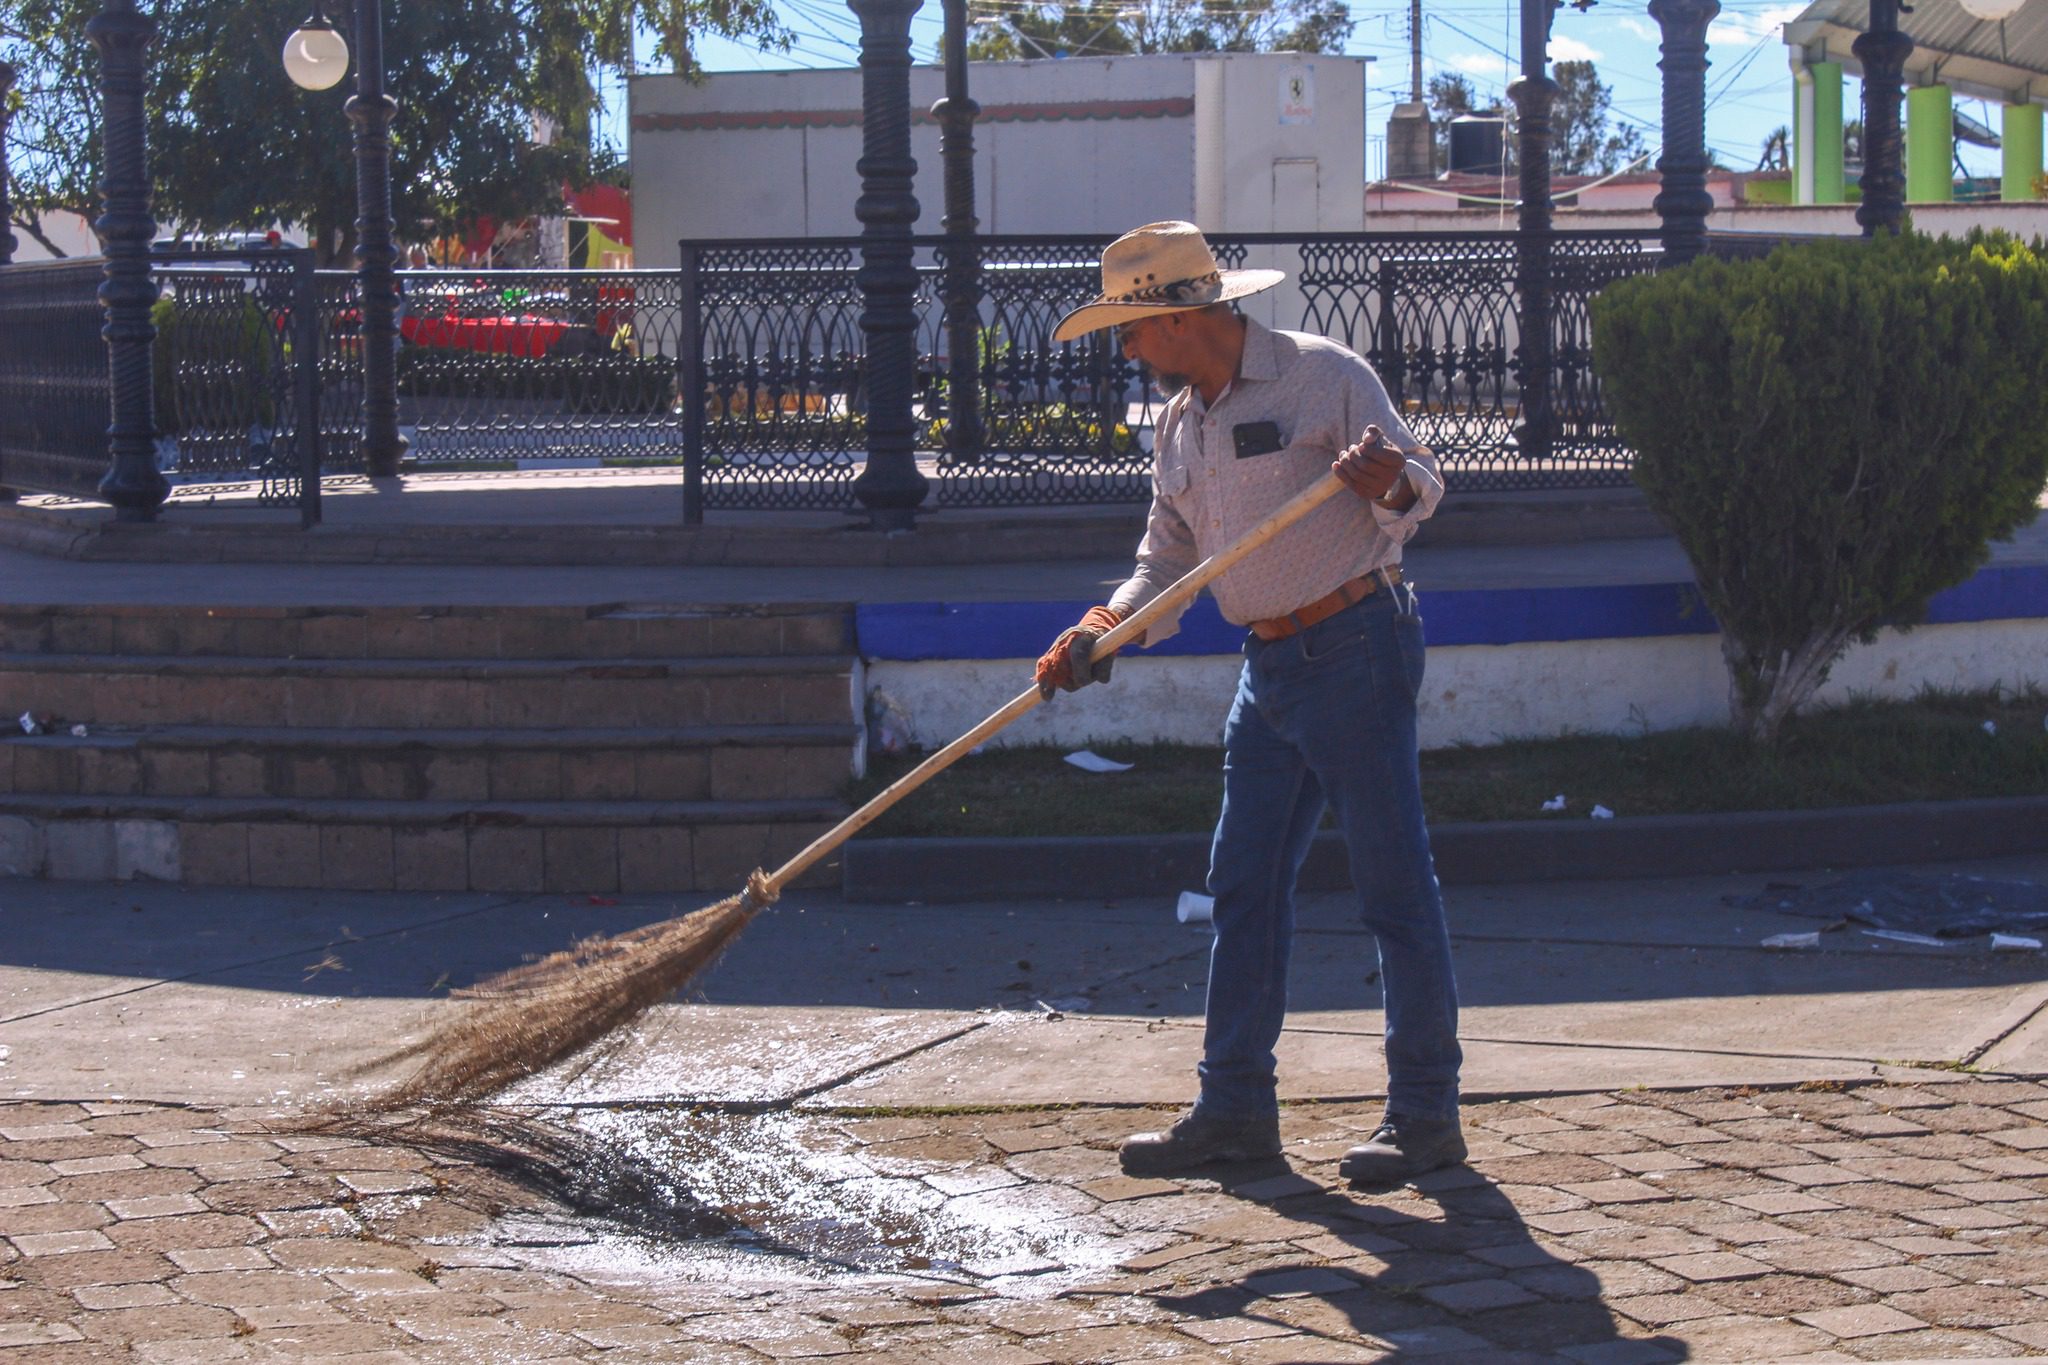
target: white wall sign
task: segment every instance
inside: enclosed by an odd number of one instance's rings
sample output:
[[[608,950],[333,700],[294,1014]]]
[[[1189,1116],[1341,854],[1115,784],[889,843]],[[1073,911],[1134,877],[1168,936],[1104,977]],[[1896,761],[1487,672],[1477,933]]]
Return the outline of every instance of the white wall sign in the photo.
[[[1311,124],[1314,118],[1314,72],[1312,67],[1304,64],[1286,66],[1280,73],[1279,98],[1279,123],[1283,125]]]

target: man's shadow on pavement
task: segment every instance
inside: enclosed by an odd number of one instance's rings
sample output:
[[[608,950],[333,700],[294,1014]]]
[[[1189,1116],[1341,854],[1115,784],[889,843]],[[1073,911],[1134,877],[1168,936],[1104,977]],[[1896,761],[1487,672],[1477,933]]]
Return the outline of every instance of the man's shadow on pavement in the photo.
[[[1273,1195],[1270,1182],[1296,1173],[1283,1158],[1216,1168],[1224,1192],[1327,1230],[1316,1242],[1315,1261],[1271,1264],[1188,1295],[1150,1295],[1160,1307],[1217,1324],[1216,1345],[1299,1331],[1333,1344],[1367,1338],[1393,1346],[1396,1358],[1467,1359],[1502,1365],[1525,1361],[1615,1360],[1640,1365],[1689,1359],[1687,1345],[1670,1337],[1626,1337],[1602,1301],[1600,1280],[1584,1267],[1559,1258],[1538,1243],[1519,1212],[1498,1186],[1467,1166],[1422,1176],[1411,1187],[1442,1212],[1442,1219],[1420,1217],[1379,1200],[1402,1186],[1310,1190],[1316,1178],[1302,1175],[1302,1193]],[[1331,1358],[1305,1347],[1302,1362]],[[1265,1358],[1282,1363],[1296,1358],[1277,1353]]]

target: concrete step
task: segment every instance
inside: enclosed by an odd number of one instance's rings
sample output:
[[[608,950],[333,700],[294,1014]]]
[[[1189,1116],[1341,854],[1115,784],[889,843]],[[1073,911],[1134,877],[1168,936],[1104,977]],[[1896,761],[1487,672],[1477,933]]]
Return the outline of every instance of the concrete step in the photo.
[[[52,605],[0,607],[0,649],[10,653],[330,659],[653,659],[843,655],[853,650],[851,609],[841,604],[776,604],[725,606],[624,603],[590,606],[217,607],[144,605]]]
[[[403,729],[611,727],[852,723],[857,713],[852,656],[657,658],[599,662],[459,658],[407,660],[256,657],[174,658],[148,655],[0,653],[0,692],[10,718],[26,711],[55,719],[55,726],[222,725]]]
[[[293,801],[215,797],[16,796],[0,796],[0,875],[85,880],[145,878],[194,884],[380,890],[593,894],[656,892],[736,893],[755,866],[773,870],[844,816],[844,806],[827,801],[604,802]],[[835,855],[798,885],[836,885],[840,869]]]
[[[458,801],[734,801],[776,799],[835,799],[851,772],[858,728],[848,724],[623,729],[392,729],[167,727],[0,738],[0,794]]]

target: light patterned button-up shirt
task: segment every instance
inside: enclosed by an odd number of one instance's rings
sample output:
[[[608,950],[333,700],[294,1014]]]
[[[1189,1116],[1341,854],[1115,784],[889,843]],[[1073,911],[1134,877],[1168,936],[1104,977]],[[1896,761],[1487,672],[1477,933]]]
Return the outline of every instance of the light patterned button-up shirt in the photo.
[[[1398,514],[1347,491],[1331,498],[1210,585],[1224,619],[1240,625],[1293,612],[1356,577],[1401,562],[1401,547],[1436,507],[1444,493],[1436,458],[1413,437],[1369,364],[1344,346],[1318,336],[1271,330],[1248,318],[1239,374],[1210,408],[1192,385],[1168,401],[1157,423],[1153,472],[1155,491],[1134,575],[1115,592],[1110,605],[1126,615],[1151,600],[1209,555],[1228,547],[1328,472],[1338,453],[1360,440],[1367,425],[1378,424],[1389,443],[1409,456],[1404,474],[1418,495],[1409,510]],[[1239,458],[1233,433],[1242,423],[1277,423],[1282,449]],[[1145,643],[1156,644],[1178,632],[1179,611],[1149,626]]]

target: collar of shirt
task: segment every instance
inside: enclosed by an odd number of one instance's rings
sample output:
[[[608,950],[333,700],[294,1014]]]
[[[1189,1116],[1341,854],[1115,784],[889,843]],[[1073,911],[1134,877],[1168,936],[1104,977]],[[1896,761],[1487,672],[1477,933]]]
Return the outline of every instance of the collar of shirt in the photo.
[[[1205,403],[1198,386],[1190,384],[1187,389],[1187,407],[1198,420],[1223,405],[1243,382],[1272,381],[1280,375],[1273,332],[1254,319],[1247,317],[1245,321],[1245,339],[1237,373],[1219,394],[1214,404]]]

